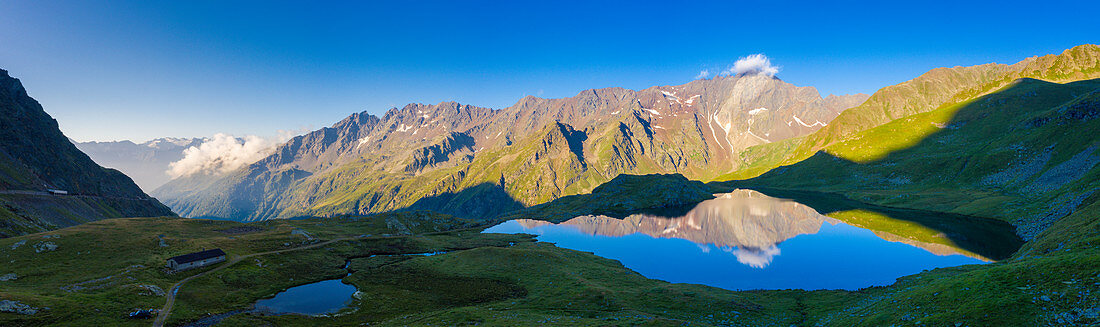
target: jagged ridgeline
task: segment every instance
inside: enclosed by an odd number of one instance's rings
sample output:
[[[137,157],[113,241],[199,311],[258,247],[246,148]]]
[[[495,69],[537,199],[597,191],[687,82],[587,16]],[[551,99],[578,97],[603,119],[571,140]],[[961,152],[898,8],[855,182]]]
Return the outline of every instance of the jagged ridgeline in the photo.
[[[11,77],[6,70],[0,69],[0,237],[4,237],[55,229],[106,218],[142,216],[175,216],[169,209],[140,190],[129,177],[115,170],[101,167],[74,146],[61,132],[56,121],[45,112],[40,104],[28,95],[19,80]]]
[[[1054,82],[1069,82],[1100,77],[1099,47],[1085,44],[1056,55],[1029,58],[1013,65],[994,64],[935,69],[915,79],[882,89],[869,97],[860,95],[821,97],[814,88],[793,86],[778,79],[760,75],[731,76],[636,91],[619,88],[588,90],[568,99],[524,98],[512,107],[496,110],[449,103],[434,105],[412,105],[388,111],[381,119],[361,112],[327,128],[294,139],[260,162],[224,176],[194,176],[173,181],[153,193],[184,216],[213,216],[244,220],[378,212],[403,209],[427,209],[468,217],[490,217],[519,208],[541,204],[563,196],[585,193],[620,174],[678,173],[694,180],[727,180],[753,177],[779,166],[797,163],[828,147],[895,120],[961,104],[996,91],[1023,77]],[[890,137],[852,142],[889,143]]]
[[[821,97],[813,87],[797,87],[770,76],[744,75],[693,81],[684,85],[654,87],[639,91],[617,88],[587,90],[571,98],[545,99],[529,96],[510,107],[496,110],[446,102],[435,105],[414,104],[390,110],[382,118],[359,112],[329,127],[292,139],[270,156],[248,167],[220,176],[193,175],[170,182],[152,193],[185,217],[221,217],[242,220],[371,213],[403,209],[428,209],[461,216],[485,218],[573,194],[585,193],[623,173],[680,173],[695,180],[707,180],[747,165],[741,154],[747,147],[799,137],[823,127],[843,110],[861,103],[867,95]]]

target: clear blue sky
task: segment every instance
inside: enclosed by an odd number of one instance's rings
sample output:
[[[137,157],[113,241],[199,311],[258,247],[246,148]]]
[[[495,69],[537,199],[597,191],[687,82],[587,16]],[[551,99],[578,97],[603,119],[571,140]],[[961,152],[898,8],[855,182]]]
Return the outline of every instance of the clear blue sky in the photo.
[[[22,80],[29,91],[59,121],[64,133],[77,140],[143,140],[163,136],[205,136],[218,133],[274,135],[276,130],[326,127],[351,113],[365,110],[376,114],[410,102],[435,103],[446,100],[496,108],[507,107],[526,94],[554,97],[572,96],[584,89],[617,86],[635,89],[689,82],[702,70],[720,71],[742,56],[762,52],[781,68],[779,77],[796,85],[815,86],[824,94],[871,93],[881,87],[905,81],[935,67],[1014,62],[1030,56],[1057,53],[1075,45],[1100,42],[1100,4],[1094,1],[972,4],[968,1],[830,4],[776,1],[723,2],[465,2],[395,1],[347,4],[204,1],[153,3],[158,1],[1,1],[0,6],[0,66]]]

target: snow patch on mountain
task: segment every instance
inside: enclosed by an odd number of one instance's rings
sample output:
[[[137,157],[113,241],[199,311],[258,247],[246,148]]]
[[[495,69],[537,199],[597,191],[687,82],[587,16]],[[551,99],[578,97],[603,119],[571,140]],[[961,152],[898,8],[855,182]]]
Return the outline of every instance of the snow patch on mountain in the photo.
[[[746,130],[747,133],[752,136],[765,142],[770,143],[771,141],[765,138],[758,136],[749,130]]]
[[[827,124],[820,121],[816,121],[815,123],[811,124],[807,124],[799,118],[796,116],[792,116],[795,121],[802,125],[806,127],[825,126],[827,126]]]

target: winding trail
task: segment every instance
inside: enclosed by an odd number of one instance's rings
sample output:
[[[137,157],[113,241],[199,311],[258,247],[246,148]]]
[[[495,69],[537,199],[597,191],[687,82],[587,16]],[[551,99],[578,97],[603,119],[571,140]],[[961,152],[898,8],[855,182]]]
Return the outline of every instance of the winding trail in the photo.
[[[166,295],[166,303],[160,310],[156,319],[153,324],[154,327],[162,327],[167,318],[170,314],[174,304],[177,292],[188,281],[231,266],[245,259],[264,255],[282,253],[310,249],[320,247],[341,241],[360,239],[366,237],[347,237],[334,239],[327,241],[293,248],[256,253],[241,256],[237,256],[225,263],[213,269],[187,277],[173,284]]]

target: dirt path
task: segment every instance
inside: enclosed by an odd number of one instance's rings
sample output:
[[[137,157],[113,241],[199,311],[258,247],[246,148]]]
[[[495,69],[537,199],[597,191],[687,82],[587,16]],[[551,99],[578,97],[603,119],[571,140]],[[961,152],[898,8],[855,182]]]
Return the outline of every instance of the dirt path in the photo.
[[[173,307],[177,293],[184,284],[191,280],[223,269],[231,266],[245,259],[259,256],[310,249],[320,247],[341,241],[352,240],[362,238],[360,237],[348,237],[346,238],[339,238],[319,243],[298,247],[286,249],[263,252],[234,257],[227,262],[215,268],[186,278],[172,285],[166,295],[167,300],[165,304],[160,310],[156,319],[153,324],[154,327],[162,327]]]

